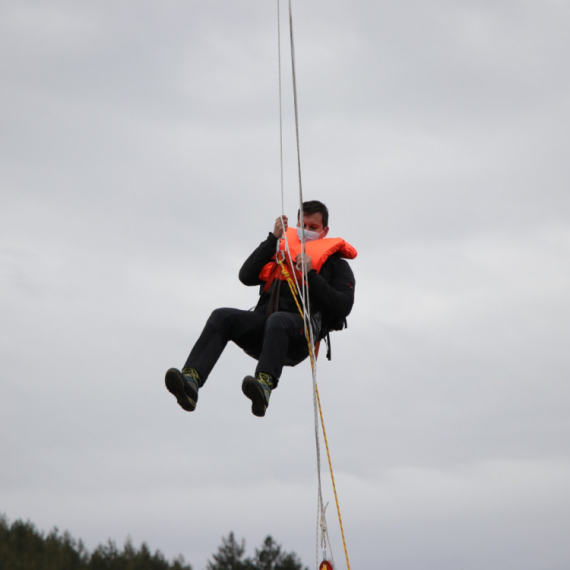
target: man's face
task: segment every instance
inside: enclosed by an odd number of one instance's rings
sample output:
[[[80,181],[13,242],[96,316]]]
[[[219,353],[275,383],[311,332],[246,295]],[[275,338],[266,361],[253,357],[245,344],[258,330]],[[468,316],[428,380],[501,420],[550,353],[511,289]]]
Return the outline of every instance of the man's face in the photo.
[[[329,227],[323,228],[322,214],[319,212],[312,214],[304,214],[304,230],[319,233],[319,238],[324,238],[328,233]],[[296,227],[300,227],[300,222],[299,220]]]

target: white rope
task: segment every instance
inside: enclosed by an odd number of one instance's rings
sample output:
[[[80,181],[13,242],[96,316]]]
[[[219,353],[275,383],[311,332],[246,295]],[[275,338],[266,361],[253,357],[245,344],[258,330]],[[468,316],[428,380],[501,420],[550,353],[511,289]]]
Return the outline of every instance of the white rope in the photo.
[[[294,280],[300,295],[304,316],[305,327],[309,332],[309,339],[312,367],[313,403],[318,485],[318,504],[316,550],[316,565],[318,569],[319,541],[319,526],[321,530],[321,546],[325,555],[327,542],[330,549],[330,541],[325,516],[326,506],[323,506],[321,471],[321,459],[318,414],[317,383],[317,369],[315,353],[315,340],[311,317],[310,302],[308,291],[306,265],[302,264],[302,279],[299,285],[296,272],[292,271]],[[293,1],[289,0],[289,18],[291,57],[295,119],[299,197],[299,219],[301,227],[301,252],[305,254],[305,244],[302,176],[299,127],[299,118],[296,73],[296,65],[292,7]],[[279,102],[280,136],[281,197],[281,218],[282,228],[284,228],[284,189],[283,156],[282,98],[281,45],[280,0],[277,0],[278,48],[279,72]],[[285,250],[291,269],[294,266],[286,233],[284,230]]]
[[[278,41],[278,71],[279,93],[279,121],[280,143],[280,162],[281,188],[281,217],[282,227],[284,227],[284,222],[283,218],[284,212],[284,177],[283,154],[283,131],[282,108],[282,82],[281,59],[281,33],[280,10],[280,0],[277,0],[277,19]]]

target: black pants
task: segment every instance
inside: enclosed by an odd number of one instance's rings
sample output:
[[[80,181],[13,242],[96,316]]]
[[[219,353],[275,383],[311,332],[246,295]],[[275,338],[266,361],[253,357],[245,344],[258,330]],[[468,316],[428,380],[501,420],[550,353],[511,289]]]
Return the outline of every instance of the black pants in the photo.
[[[270,374],[275,380],[276,386],[284,365],[294,366],[304,360],[308,355],[307,341],[305,337],[303,319],[299,314],[284,312],[276,312],[267,317],[264,313],[228,308],[221,308],[213,311],[186,362],[185,367],[194,368],[204,383],[229,341],[233,341],[249,355],[258,360],[256,371]]]

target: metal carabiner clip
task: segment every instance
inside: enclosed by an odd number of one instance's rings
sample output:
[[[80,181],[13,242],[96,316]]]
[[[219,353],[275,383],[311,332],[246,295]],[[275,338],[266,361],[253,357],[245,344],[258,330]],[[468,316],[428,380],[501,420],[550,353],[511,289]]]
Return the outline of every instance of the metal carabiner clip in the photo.
[[[277,239],[276,250],[276,263],[279,263],[281,260],[281,263],[285,262],[286,257],[285,256],[285,249],[281,249],[280,246],[282,238]],[[279,259],[280,254],[281,255],[281,259],[279,261]]]

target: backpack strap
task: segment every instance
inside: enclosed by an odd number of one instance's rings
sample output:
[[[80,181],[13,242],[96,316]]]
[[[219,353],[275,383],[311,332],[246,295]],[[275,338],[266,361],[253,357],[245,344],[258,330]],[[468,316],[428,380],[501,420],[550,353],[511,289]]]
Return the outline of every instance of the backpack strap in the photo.
[[[330,362],[332,358],[331,355],[331,346],[330,333],[327,332],[326,336],[324,337],[325,343],[326,341],[327,349],[326,357]]]

